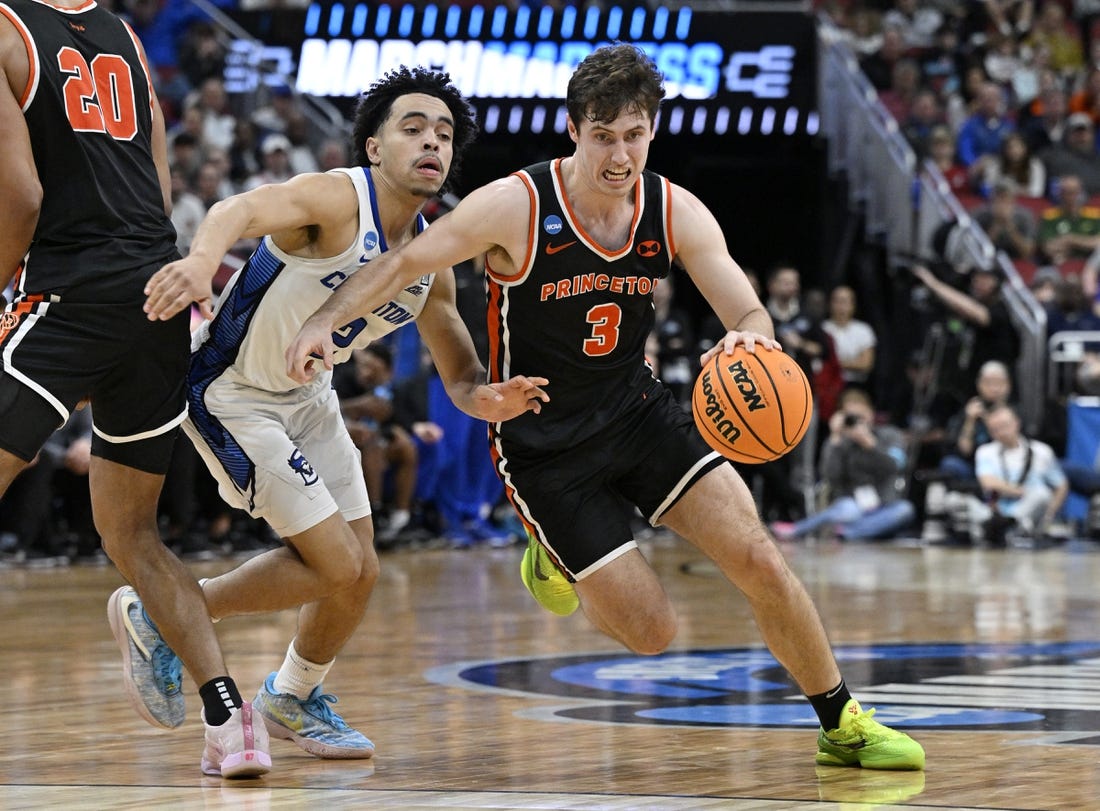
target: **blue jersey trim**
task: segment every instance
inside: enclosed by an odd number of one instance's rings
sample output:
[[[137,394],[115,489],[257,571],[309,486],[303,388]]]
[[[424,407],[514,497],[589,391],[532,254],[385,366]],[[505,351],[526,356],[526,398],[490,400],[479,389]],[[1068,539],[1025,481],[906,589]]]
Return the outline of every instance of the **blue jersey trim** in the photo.
[[[388,246],[383,228],[379,218],[377,197],[373,180],[372,174],[368,167],[363,167],[363,171],[366,181],[371,210],[371,214],[375,229],[378,235],[380,253],[388,252]]]
[[[250,501],[254,493],[255,465],[229,432],[205,406],[205,393],[209,386],[234,363],[252,320],[268,290],[287,265],[268,249],[266,242],[261,242],[247,262],[211,324],[207,340],[192,354],[188,380],[189,417],[199,433],[241,492],[248,494]]]

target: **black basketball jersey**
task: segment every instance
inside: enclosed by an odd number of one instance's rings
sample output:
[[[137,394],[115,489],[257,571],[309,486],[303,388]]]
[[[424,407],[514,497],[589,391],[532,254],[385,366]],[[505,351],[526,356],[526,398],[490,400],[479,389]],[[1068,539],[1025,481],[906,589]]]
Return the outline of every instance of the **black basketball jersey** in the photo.
[[[166,212],[151,149],[152,97],[149,72],[140,55],[134,33],[120,18],[90,0],[76,9],[66,9],[31,0],[0,0],[0,12],[20,31],[27,48],[30,69],[28,84],[20,100],[30,134],[37,171],[43,188],[42,209],[27,259],[16,281],[17,295],[59,294],[88,285],[101,290],[124,281],[117,277],[175,256],[175,231]]]
[[[655,319],[652,297],[653,287],[668,275],[674,250],[669,232],[670,188],[667,179],[646,170],[634,187],[634,217],[626,244],[612,250],[597,243],[577,220],[565,198],[560,159],[528,167],[516,173],[529,189],[532,210],[527,257],[512,276],[502,276],[487,266],[491,376],[498,382],[516,374],[546,376],[550,381],[550,400],[539,415],[527,414],[499,425],[499,436],[507,443],[539,449],[565,448],[596,434],[655,383],[643,352]]]

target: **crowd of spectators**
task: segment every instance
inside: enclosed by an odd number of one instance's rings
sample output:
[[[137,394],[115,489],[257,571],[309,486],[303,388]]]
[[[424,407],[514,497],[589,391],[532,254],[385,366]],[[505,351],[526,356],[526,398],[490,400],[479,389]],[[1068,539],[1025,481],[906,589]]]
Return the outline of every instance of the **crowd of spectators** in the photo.
[[[1014,259],[1024,279],[1029,281],[1040,267],[1054,267],[1063,276],[1079,276],[1084,263],[1100,243],[1100,165],[1096,129],[1100,119],[1100,15],[1089,0],[986,0],[980,3],[961,3],[956,0],[836,0],[821,4],[842,27],[860,59],[861,67],[920,159],[932,159],[962,202],[976,213],[996,245]]]
[[[1007,255],[1047,315],[1047,336],[1070,330],[1095,330],[1100,324],[1096,279],[1100,263],[1100,157],[1096,131],[1100,118],[1100,6],[1089,0],[984,0],[980,3],[960,3],[955,0],[825,0],[816,6],[830,14],[857,55],[860,66],[919,159],[933,163],[997,249]],[[923,514],[925,483],[939,475],[955,477],[963,492],[990,501],[973,472],[959,480],[958,431],[977,412],[994,408],[972,390],[980,369],[993,369],[1012,378],[1016,351],[995,338],[1014,334],[998,292],[997,268],[912,267],[915,308],[941,311],[923,324],[923,346],[910,354],[906,383],[916,391],[917,414],[886,404],[890,420],[912,431],[910,467],[920,473],[909,485]],[[1065,448],[1064,399],[1052,400],[1029,441],[1049,443],[1057,455]],[[1086,342],[1072,393],[1100,393],[1100,344]],[[971,468],[976,448],[968,447],[966,467]]]

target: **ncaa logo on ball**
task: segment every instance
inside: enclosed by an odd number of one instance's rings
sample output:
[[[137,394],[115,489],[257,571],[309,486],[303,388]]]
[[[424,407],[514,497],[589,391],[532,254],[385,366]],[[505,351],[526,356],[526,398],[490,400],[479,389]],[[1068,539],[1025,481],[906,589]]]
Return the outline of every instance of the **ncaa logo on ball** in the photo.
[[[743,362],[739,360],[727,366],[727,370],[742,396],[749,411],[755,411],[766,407],[763,397],[759,393],[756,382],[745,367]]]
[[[556,215],[548,215],[543,222],[543,228],[546,233],[552,236],[561,232],[563,225],[561,218]]]

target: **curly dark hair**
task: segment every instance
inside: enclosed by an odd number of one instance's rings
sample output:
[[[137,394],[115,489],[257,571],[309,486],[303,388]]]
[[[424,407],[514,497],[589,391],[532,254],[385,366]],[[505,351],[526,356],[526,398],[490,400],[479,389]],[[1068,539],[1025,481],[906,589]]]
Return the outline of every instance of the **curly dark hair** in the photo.
[[[655,121],[660,103],[665,95],[662,76],[652,59],[636,46],[622,43],[615,43],[597,49],[580,62],[568,84],[566,102],[567,111],[574,124],[579,126],[582,120],[607,123],[613,121],[623,112],[646,112],[651,121]]]
[[[375,135],[388,118],[394,102],[399,97],[414,93],[421,93],[439,98],[446,104],[454,121],[453,155],[449,173],[440,191],[448,191],[458,176],[464,151],[477,135],[479,128],[472,108],[452,84],[448,73],[433,71],[420,67],[409,68],[402,66],[372,84],[360,98],[355,114],[352,141],[352,148],[355,164],[362,166],[370,165],[366,150],[366,139]]]

